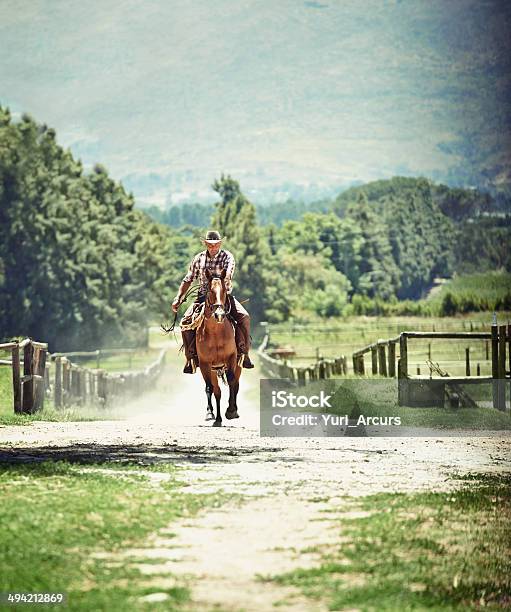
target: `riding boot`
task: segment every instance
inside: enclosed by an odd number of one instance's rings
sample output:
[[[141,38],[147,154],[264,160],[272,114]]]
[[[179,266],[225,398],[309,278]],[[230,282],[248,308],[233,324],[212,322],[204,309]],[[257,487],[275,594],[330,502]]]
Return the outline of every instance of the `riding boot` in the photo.
[[[255,367],[253,363],[252,363],[248,354],[247,352],[246,354],[244,354],[243,364],[243,368],[249,369],[253,369]]]
[[[239,355],[243,355],[243,359],[242,364],[244,368],[249,369],[255,368],[253,363],[252,363],[248,354],[250,349],[250,317],[247,315],[242,315],[237,318],[237,322],[235,334],[235,339],[238,352]]]
[[[196,330],[182,330],[181,332],[186,359],[186,363],[184,368],[183,373],[191,374],[195,373],[198,364],[198,360],[196,348]]]

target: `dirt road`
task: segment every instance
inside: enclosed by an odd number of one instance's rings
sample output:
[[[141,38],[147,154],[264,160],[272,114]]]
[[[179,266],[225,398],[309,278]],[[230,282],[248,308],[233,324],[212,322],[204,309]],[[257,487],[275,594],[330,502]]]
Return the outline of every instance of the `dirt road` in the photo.
[[[511,469],[511,438],[507,437],[418,439],[402,438],[260,438],[258,428],[258,375],[253,371],[245,374],[240,387],[240,421],[224,421],[224,428],[214,428],[205,421],[205,397],[201,377],[180,375],[173,363],[167,369],[156,388],[140,400],[124,407],[124,420],[69,423],[35,423],[29,427],[0,427],[0,460],[37,460],[50,456],[71,459],[129,459],[143,462],[166,461],[180,466],[188,491],[196,493],[222,491],[240,493],[246,501],[239,506],[233,503],[168,528],[176,537],[169,539],[165,532],[156,533],[142,550],[125,552],[125,557],[146,555],[166,559],[164,564],[141,565],[141,571],[168,571],[171,582],[176,575],[188,581],[192,590],[194,609],[267,610],[279,601],[282,610],[321,610],[323,605],[306,602],[292,589],[258,581],[257,576],[273,574],[317,563],[318,553],[301,553],[302,549],[325,548],[338,541],[341,535],[332,527],[331,510],[350,512],[345,496],[362,496],[381,491],[445,490],[456,486],[455,475],[470,472],[507,471]],[[150,600],[165,599],[165,593],[150,595]]]

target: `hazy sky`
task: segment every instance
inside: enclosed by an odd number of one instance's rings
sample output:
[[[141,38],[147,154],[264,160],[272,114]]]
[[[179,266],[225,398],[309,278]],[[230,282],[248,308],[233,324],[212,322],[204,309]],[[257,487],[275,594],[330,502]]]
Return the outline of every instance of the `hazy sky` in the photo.
[[[206,187],[220,170],[255,180],[341,182],[387,176],[399,173],[433,174],[461,161],[454,154],[442,152],[438,145],[469,137],[472,128],[495,130],[495,116],[501,117],[509,87],[509,2],[460,0],[351,1],[229,0],[0,0],[0,103],[56,128],[59,141],[73,150],[87,164],[102,162],[117,179],[132,175],[181,173],[188,170],[203,178]]]

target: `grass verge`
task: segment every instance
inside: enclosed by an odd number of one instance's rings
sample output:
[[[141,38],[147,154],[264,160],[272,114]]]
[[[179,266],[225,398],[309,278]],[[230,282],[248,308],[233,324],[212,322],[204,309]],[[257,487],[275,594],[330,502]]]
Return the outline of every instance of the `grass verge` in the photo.
[[[396,379],[363,379],[339,380],[335,381],[337,389],[332,399],[333,412],[337,414],[351,414],[352,418],[356,418],[361,414],[367,417],[371,416],[384,417],[400,417],[402,427],[408,427],[431,428],[441,430],[449,429],[486,430],[511,430],[511,415],[507,412],[502,412],[489,407],[464,408],[428,407],[419,408],[415,407],[398,406],[397,400],[398,392]],[[491,403],[491,385],[484,385],[488,395],[489,403]],[[475,397],[473,387],[468,390],[471,396]],[[483,391],[475,389],[481,395]]]
[[[299,588],[307,598],[326,601],[332,610],[354,609],[365,610],[423,610],[509,609],[511,603],[511,475],[468,476],[468,483],[451,493],[379,494],[352,501],[349,516],[358,518],[334,518],[332,524],[332,545],[320,552],[320,564],[310,569],[301,569],[264,579]],[[344,507],[336,509],[341,513],[347,511]]]
[[[183,493],[172,469],[168,481],[161,481],[156,485],[134,468],[126,470],[122,465],[118,471],[109,464],[99,464],[92,467],[73,465],[63,462],[43,462],[38,464],[0,465],[0,487],[2,491],[2,529],[0,533],[0,592],[64,592],[67,597],[66,610],[144,610],[149,606],[142,598],[155,592],[167,595],[166,601],[151,603],[151,610],[177,610],[190,598],[186,586],[167,573],[144,576],[139,566],[156,560],[128,558],[121,553],[128,548],[150,546],[146,538],[181,517],[194,515],[200,508],[217,506],[234,497],[221,494],[207,495],[193,495]],[[96,470],[107,467],[108,473]]]

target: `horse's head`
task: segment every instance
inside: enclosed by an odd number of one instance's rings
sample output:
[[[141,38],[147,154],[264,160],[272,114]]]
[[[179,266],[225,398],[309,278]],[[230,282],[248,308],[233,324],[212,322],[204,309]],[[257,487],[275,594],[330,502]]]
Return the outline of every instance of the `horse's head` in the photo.
[[[224,321],[226,314],[225,306],[227,294],[224,283],[225,274],[226,274],[224,269],[220,276],[211,274],[208,269],[206,272],[206,277],[208,281],[208,305],[210,306],[213,315],[218,323],[222,323]]]

